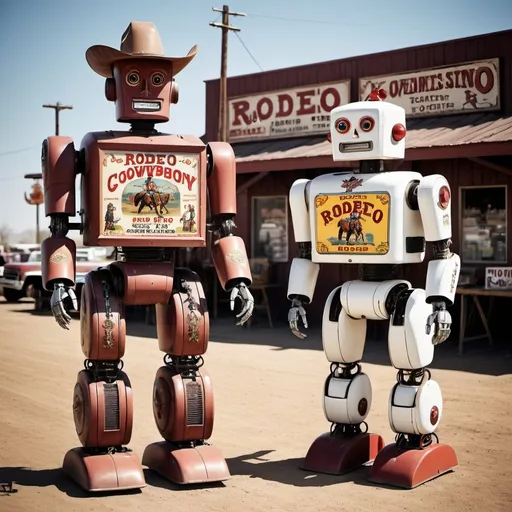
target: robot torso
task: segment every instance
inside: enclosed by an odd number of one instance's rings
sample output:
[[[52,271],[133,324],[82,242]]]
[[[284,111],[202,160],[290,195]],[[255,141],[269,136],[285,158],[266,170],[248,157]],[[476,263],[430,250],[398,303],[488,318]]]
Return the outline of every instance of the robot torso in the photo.
[[[395,264],[418,263],[423,260],[425,252],[424,232],[419,210],[408,199],[410,188],[421,181],[422,175],[415,172],[396,171],[372,174],[334,173],[318,176],[308,183],[307,193],[312,241],[312,261],[316,263],[348,263]]]
[[[206,149],[204,143],[196,137],[159,134],[143,136],[127,132],[107,132],[87,133],[81,144],[83,174],[82,181],[82,200],[84,232],[84,244],[89,245],[108,246],[199,247],[205,245],[206,227]]]

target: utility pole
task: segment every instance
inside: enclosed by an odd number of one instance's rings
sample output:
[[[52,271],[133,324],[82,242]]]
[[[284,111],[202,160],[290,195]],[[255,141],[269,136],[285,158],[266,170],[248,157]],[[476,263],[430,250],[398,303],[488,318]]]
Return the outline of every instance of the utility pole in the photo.
[[[55,135],[59,136],[59,114],[61,110],[70,110],[74,108],[71,106],[63,105],[58,102],[54,105],[48,104],[43,105],[43,108],[51,108],[55,109]]]
[[[211,22],[210,26],[216,27],[222,29],[221,66],[220,91],[219,98],[219,122],[218,141],[227,142],[227,126],[228,122],[227,97],[227,64],[228,42],[228,31],[240,31],[240,29],[229,25],[229,16],[246,16],[246,13],[230,12],[228,6],[224,5],[222,9],[216,8],[212,8],[213,11],[222,13],[222,23]]]

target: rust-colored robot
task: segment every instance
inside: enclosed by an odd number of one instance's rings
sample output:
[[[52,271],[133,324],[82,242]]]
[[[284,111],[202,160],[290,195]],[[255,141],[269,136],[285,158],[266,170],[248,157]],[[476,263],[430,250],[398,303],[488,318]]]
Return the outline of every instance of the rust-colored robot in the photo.
[[[120,259],[86,275],[81,298],[81,348],[86,358],[85,367],[78,375],[73,398],[73,412],[77,433],[83,447],[71,449],[64,457],[63,469],[87,491],[104,491],[145,487],[145,480],[140,460],[127,446],[131,439],[133,416],[132,390],[121,360],[125,351],[125,306],[155,304],[159,349],[165,353],[163,366],[156,373],[153,396],[153,410],[158,429],[165,441],[147,446],[141,463],[177,484],[223,481],[230,477],[225,459],[217,449],[205,442],[212,435],[214,407],[210,378],[202,366],[209,338],[209,320],[205,296],[197,274],[185,268],[175,268],[175,257],[179,248],[206,246],[207,229],[214,234],[212,257],[222,289],[230,292],[231,310],[240,298],[239,326],[250,317],[255,303],[248,289],[252,281],[244,241],[233,234],[236,207],[236,170],[233,150],[228,143],[216,142],[206,145],[195,136],[161,134],[154,124],[169,121],[170,104],[178,102],[178,91],[174,78],[194,57],[198,49],[194,46],[184,58],[165,57],[158,32],[152,23],[132,22],[122,36],[121,51],[105,46],[93,46],[86,51],[86,60],[94,71],[106,78],[106,98],[116,104],[117,121],[131,123],[130,131],[105,131],[86,134],[77,152],[70,137],[52,136],[43,141],[42,160],[46,214],[51,220],[51,236],[42,242],[44,286],[53,293],[51,303],[53,313],[60,326],[67,329],[71,319],[65,309],[65,301],[78,307],[73,288],[75,284],[75,243],[66,236],[70,228],[82,231],[85,246],[110,246],[118,248]],[[80,223],[68,222],[75,213],[75,176],[81,175],[82,206]]]

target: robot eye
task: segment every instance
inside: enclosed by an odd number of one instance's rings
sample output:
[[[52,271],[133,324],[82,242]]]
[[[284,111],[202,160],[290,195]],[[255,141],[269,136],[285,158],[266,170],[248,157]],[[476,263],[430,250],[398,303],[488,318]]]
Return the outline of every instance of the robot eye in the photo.
[[[350,129],[350,121],[345,118],[341,118],[336,121],[335,126],[336,129],[338,133],[343,134],[347,133]]]
[[[159,72],[154,72],[151,78],[152,82],[153,85],[157,86],[161,86],[164,82],[164,77],[163,73]]]
[[[138,72],[134,71],[131,72],[127,74],[126,80],[129,85],[134,86],[138,85],[140,81],[140,77]]]
[[[375,122],[373,118],[369,116],[366,116],[360,119],[360,127],[363,132],[369,132],[374,128],[375,124]]]

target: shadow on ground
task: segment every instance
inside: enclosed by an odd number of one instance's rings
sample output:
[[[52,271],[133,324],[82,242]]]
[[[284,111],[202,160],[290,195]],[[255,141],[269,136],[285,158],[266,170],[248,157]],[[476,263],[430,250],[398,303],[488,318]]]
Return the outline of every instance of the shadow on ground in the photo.
[[[453,336],[448,341],[437,347],[433,364],[429,367],[437,369],[461,371],[479,374],[498,376],[512,374],[512,366],[511,347],[489,347],[484,339],[465,344],[465,352],[462,356],[458,356],[458,340]],[[312,329],[307,331],[308,337],[302,341],[293,336],[286,325],[279,325],[271,328],[263,324],[257,324],[251,328],[237,327],[233,319],[229,318],[212,320],[210,338],[212,342],[239,344],[252,344],[270,346],[274,350],[304,349],[322,351],[321,329]],[[386,340],[367,340],[363,359],[363,363],[391,366]],[[156,326],[139,322],[127,322],[127,333],[132,336],[151,338],[156,338]]]
[[[251,344],[269,346],[274,350],[302,349],[322,351],[321,329],[307,329],[308,338],[301,340],[293,336],[285,323],[277,323],[272,329],[264,321],[255,321],[250,328],[236,326],[234,318],[229,317],[211,320],[211,342],[239,344]],[[448,341],[437,347],[434,362],[430,367],[436,369],[462,371],[478,374],[497,376],[512,374],[512,343],[508,340],[508,344],[504,343],[489,348],[485,340],[478,340],[465,344],[465,352],[462,356],[458,355],[458,339],[453,335]],[[387,366],[391,365],[388,353],[386,340],[382,339],[369,339],[366,344],[362,363],[368,363]],[[156,326],[147,324],[137,315],[127,314],[127,334],[131,336],[156,339]],[[38,312],[34,310],[32,301],[24,301],[14,305],[1,301],[1,306],[10,305],[12,312],[38,315],[51,317],[51,312]],[[71,313],[73,320],[78,321],[79,313]],[[23,309],[18,306],[24,305]]]
[[[74,498],[87,498],[102,497],[124,495],[135,495],[143,493],[143,489],[137,489],[120,491],[98,492],[88,493],[80,487],[64,473],[61,468],[47,469],[34,469],[23,467],[0,467],[0,497],[4,497],[13,495],[17,493],[22,492],[20,487],[45,487],[54,486],[60,491]],[[174,491],[206,489],[226,487],[222,482],[203,484],[180,486],[164,479],[152,471],[144,468],[144,473],[147,485]]]
[[[360,469],[341,476],[328,475],[301,470],[302,458],[298,458],[275,461],[264,458],[275,450],[263,450],[254,453],[232,458],[227,460],[230,471],[233,476],[242,475],[299,487],[323,487],[348,482],[362,483],[367,481],[369,467],[364,467]]]
[[[71,497],[78,498],[84,498],[114,496],[120,494],[138,494],[142,491],[138,489],[127,491],[100,493],[88,493],[75,484],[60,468],[38,470],[24,467],[2,467],[0,470],[0,484],[12,484],[12,491],[17,493],[22,491],[19,487],[45,487],[54,486],[62,492]],[[0,496],[7,496],[12,493],[7,492],[0,492]]]

